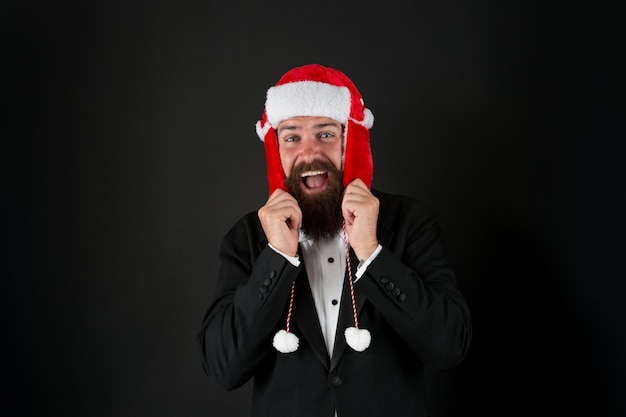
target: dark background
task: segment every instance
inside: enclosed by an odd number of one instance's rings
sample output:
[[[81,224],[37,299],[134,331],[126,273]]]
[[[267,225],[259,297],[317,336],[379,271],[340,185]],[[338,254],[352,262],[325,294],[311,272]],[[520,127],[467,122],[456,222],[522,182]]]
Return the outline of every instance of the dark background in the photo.
[[[249,407],[250,387],[225,394],[203,376],[195,337],[214,288],[220,238],[240,216],[263,205],[267,195],[263,148],[253,129],[263,110],[265,92],[288,68],[313,62],[340,68],[352,78],[376,117],[372,135],[376,188],[420,197],[440,213],[446,246],[473,314],[474,340],[468,359],[455,371],[429,374],[434,417],[536,415],[623,416],[626,370],[625,302],[624,139],[625,58],[624,2],[436,1],[255,2],[167,1],[11,2],[2,10],[3,124],[3,308],[4,394],[17,409],[11,415],[118,416],[245,416]]]

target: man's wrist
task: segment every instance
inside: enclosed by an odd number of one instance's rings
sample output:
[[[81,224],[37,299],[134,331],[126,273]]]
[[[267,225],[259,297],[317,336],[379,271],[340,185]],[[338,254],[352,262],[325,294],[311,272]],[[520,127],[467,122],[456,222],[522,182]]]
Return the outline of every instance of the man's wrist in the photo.
[[[374,260],[382,250],[382,247],[379,243],[378,245],[371,255],[366,259],[359,262],[355,276],[357,280],[364,274],[367,269],[367,268]]]
[[[300,264],[299,256],[296,254],[295,256],[291,256],[281,251],[276,248],[270,243],[268,243],[268,246],[273,250],[284,257],[286,259],[294,266],[299,266]]]
[[[364,261],[370,258],[375,251],[378,250],[379,245],[378,241],[376,241],[365,249],[361,249],[357,252],[355,249],[355,254],[356,254],[360,261]]]

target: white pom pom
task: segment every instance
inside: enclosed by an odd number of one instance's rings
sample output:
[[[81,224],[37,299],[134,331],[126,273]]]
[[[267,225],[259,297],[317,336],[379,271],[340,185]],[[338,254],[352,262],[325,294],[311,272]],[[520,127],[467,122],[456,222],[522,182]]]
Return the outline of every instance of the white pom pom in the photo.
[[[358,329],[354,327],[350,327],[345,330],[345,335],[346,341],[349,346],[356,351],[361,352],[365,350],[370,344],[371,340],[371,336],[370,332],[366,329]]]
[[[294,334],[290,332],[286,332],[285,330],[279,330],[275,335],[273,339],[273,345],[275,349],[282,353],[290,353],[294,352],[298,349],[299,345],[299,341],[298,337]]]

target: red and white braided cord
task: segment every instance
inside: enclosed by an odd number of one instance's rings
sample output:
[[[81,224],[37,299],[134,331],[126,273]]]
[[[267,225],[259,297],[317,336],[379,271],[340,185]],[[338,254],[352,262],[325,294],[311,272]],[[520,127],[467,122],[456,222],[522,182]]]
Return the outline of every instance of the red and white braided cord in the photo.
[[[293,280],[291,289],[289,305],[288,310],[286,322],[286,332],[289,333],[290,331],[290,322],[292,313],[294,297],[295,293],[295,280],[294,282]]]
[[[350,291],[354,320],[354,327],[358,329],[359,328],[354,291],[352,270],[351,266],[349,248],[345,226],[345,221],[343,227],[343,237],[346,254],[347,266],[349,278]]]

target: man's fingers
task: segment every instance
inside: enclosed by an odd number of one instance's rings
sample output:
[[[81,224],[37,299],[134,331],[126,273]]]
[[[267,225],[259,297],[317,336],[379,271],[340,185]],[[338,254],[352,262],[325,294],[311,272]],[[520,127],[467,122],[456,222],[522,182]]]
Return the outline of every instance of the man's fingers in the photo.
[[[302,215],[296,200],[288,193],[278,188],[269,198],[265,205],[259,211],[259,215],[265,222],[270,223],[277,220],[287,223],[291,229],[300,229]]]
[[[286,222],[290,229],[300,229],[301,225],[301,220],[302,216],[299,207],[294,207],[290,205],[284,207],[282,213],[284,217],[284,221]]]
[[[345,219],[352,219],[360,215],[369,212],[378,214],[378,200],[360,179],[356,179],[346,186],[344,193],[342,204],[342,211]]]
[[[258,210],[258,215],[262,226],[269,243],[279,251],[292,255],[297,253],[298,235],[298,231],[301,225],[302,214],[296,200],[288,193],[283,190],[276,190],[268,199],[265,205]]]
[[[281,189],[277,189],[271,194],[266,203],[266,205],[270,205],[281,201],[294,200],[292,201],[296,202],[292,195],[285,191]]]

